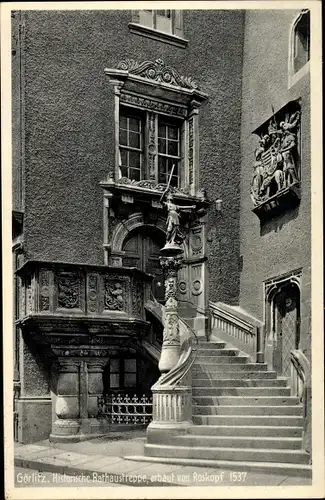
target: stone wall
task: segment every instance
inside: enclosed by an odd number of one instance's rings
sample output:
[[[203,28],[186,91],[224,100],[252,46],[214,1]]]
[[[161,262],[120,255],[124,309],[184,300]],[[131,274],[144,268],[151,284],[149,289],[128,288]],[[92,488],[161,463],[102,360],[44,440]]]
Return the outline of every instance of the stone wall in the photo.
[[[239,252],[239,191],[241,78],[244,11],[184,11],[184,35],[189,41],[187,48],[182,48],[131,33],[127,25],[131,20],[131,11],[29,11],[25,13],[25,107],[26,135],[25,139],[26,191],[25,235],[27,258],[70,261],[97,264],[103,263],[103,223],[102,216],[103,194],[98,182],[106,178],[114,163],[114,100],[112,88],[104,74],[104,67],[114,67],[123,58],[133,58],[139,61],[161,59],[178,70],[182,74],[193,77],[210,98],[200,111],[200,184],[207,189],[208,196],[213,200],[219,197],[224,199],[224,215],[220,220],[212,207],[209,220],[211,253],[211,299],[232,302],[238,300],[239,286],[238,260]]]
[[[302,268],[301,349],[310,357],[310,265],[311,252],[310,223],[311,204],[310,155],[310,105],[309,72],[292,87],[288,89],[288,65],[289,35],[291,26],[299,11],[292,10],[282,11],[247,11],[245,29],[242,105],[241,146],[242,156],[240,191],[241,195],[240,208],[240,250],[242,262],[242,269],[240,283],[240,306],[263,321],[263,281]],[[282,108],[287,102],[299,99],[301,106],[301,176],[302,180],[301,201],[299,207],[261,225],[259,218],[252,212],[253,205],[250,195],[250,185],[253,173],[254,151],[258,143],[258,137],[251,132],[272,116],[272,104],[275,110]]]

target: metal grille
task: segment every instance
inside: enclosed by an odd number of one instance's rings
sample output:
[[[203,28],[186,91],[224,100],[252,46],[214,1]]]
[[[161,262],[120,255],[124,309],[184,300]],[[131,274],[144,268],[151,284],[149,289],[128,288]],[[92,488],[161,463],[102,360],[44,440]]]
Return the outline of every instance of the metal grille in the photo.
[[[99,398],[98,402],[99,412],[98,417],[109,421],[109,423],[116,424],[121,424],[140,425],[149,424],[152,419],[152,397],[148,397],[144,395],[141,398],[136,395],[130,396],[126,394],[124,395],[119,394],[117,395],[107,395]]]

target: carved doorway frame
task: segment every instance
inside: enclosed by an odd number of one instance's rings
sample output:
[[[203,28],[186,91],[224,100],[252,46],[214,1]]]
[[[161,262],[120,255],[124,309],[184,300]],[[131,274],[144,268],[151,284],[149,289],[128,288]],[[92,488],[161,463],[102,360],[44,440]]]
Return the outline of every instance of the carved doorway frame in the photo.
[[[297,288],[297,295],[299,299],[299,303],[297,305],[297,321],[295,337],[295,344],[299,338],[300,317],[301,305],[301,295],[302,273],[302,269],[299,269],[271,279],[264,283],[265,309],[265,322],[266,326],[265,331],[265,360],[268,364],[270,370],[279,369],[279,364],[275,357],[279,355],[279,348],[277,334],[280,332],[277,332],[276,318],[277,308],[276,300],[280,293],[287,287],[291,285]],[[282,375],[282,373],[278,373],[278,375]],[[294,346],[297,348],[300,346]]]

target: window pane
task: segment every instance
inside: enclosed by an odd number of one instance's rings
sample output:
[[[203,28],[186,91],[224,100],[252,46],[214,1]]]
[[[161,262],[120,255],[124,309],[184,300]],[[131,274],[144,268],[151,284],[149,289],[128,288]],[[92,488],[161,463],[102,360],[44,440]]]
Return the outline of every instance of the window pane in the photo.
[[[135,148],[140,149],[140,135],[139,133],[129,132],[129,146]]]
[[[132,180],[139,181],[140,179],[140,170],[136,169],[129,169],[129,173],[128,177]]]
[[[120,151],[121,165],[126,166],[128,165],[128,154],[126,150],[122,149]]]
[[[136,385],[136,374],[134,373],[127,374],[127,372],[124,377],[124,386],[127,387],[135,387]]]
[[[165,138],[166,136],[166,125],[159,122],[158,127],[158,137],[160,137]]]
[[[178,183],[179,183],[178,177],[173,175],[171,181],[171,183],[170,184],[175,187],[178,187]]]
[[[158,141],[158,152],[161,153],[166,154],[166,140],[164,139],[159,138]]]
[[[178,142],[174,141],[169,141],[168,144],[168,155],[174,156],[178,156]]]
[[[111,374],[110,377],[110,387],[113,388],[118,388],[120,384],[119,383],[119,375],[115,374]]]
[[[168,138],[178,140],[178,128],[173,126],[168,125]]]
[[[118,359],[111,359],[110,362],[110,373],[119,372],[120,366],[120,360]]]
[[[163,172],[158,172],[158,183],[161,183],[165,184],[167,183],[166,176]]]
[[[172,33],[172,26],[171,19],[168,18],[164,16],[157,15],[156,18],[156,29],[167,33]]]
[[[120,144],[125,145],[127,145],[127,131],[123,129],[120,128]]]
[[[121,167],[120,170],[120,176],[123,177],[128,177],[128,168],[126,167]]]
[[[126,116],[124,116],[121,112],[120,117],[120,128],[126,129],[127,127],[127,120]]]
[[[150,27],[153,27],[153,12],[150,10],[140,10],[139,13],[140,24]]]
[[[132,131],[139,132],[140,128],[140,121],[138,119],[130,117],[129,120],[129,129]]]
[[[140,153],[133,151],[129,151],[129,166],[132,167],[140,168]]]
[[[125,365],[124,365],[126,373],[127,372],[136,372],[136,359],[125,359]]]
[[[310,16],[309,12],[304,14],[303,14],[295,28],[294,39],[294,71],[296,72],[304,66],[308,61],[310,57],[309,51],[310,39]]]

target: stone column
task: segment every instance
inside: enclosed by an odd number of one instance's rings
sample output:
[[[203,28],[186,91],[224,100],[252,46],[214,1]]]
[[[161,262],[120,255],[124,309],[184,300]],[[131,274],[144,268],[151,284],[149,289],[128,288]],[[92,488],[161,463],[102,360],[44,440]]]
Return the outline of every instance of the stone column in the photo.
[[[163,342],[160,360],[158,365],[161,373],[165,373],[171,370],[177,363],[179,358],[180,352],[179,320],[178,315],[178,303],[177,299],[178,281],[178,272],[182,265],[183,259],[180,247],[174,255],[165,255],[160,258],[160,263],[165,272],[165,297],[166,301],[165,306],[165,311],[163,337]]]
[[[52,427],[52,432],[50,436],[50,441],[59,442],[69,440],[71,441],[74,436],[79,440],[77,437],[80,429],[80,389],[79,385],[80,369],[80,361],[74,359],[58,358],[58,368],[59,370],[57,382],[57,389],[55,409],[56,419]]]
[[[98,398],[103,395],[103,369],[108,360],[106,359],[91,358],[86,360],[87,366],[87,380],[85,408],[85,416],[82,422],[82,432],[89,435],[99,435],[108,431],[108,424],[98,419]]]

